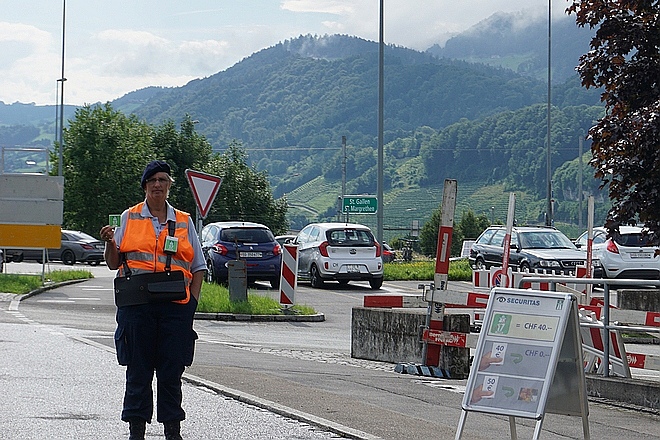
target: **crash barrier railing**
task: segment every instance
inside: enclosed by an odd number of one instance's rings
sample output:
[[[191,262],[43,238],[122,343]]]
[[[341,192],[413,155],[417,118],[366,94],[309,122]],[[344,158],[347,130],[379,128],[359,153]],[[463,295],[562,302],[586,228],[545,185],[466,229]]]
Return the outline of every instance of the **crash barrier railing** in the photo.
[[[635,362],[633,366],[645,368],[652,367],[653,365],[646,366],[643,362],[638,362],[637,357],[646,358],[646,355],[639,354],[626,354],[620,335],[620,331],[647,333],[660,333],[660,320],[649,321],[649,316],[658,317],[658,312],[651,312],[637,311],[639,316],[646,316],[645,323],[654,325],[643,325],[635,322],[630,325],[612,324],[610,319],[622,312],[621,317],[631,317],[633,311],[613,308],[610,303],[610,286],[623,286],[660,287],[660,281],[623,279],[609,279],[579,278],[579,284],[603,285],[603,297],[602,306],[591,304],[579,306],[590,319],[581,319],[580,328],[600,330],[600,338],[591,334],[593,344],[582,344],[588,355],[586,359],[588,368],[596,366],[597,358],[602,355],[602,360],[596,372],[607,378],[610,374],[610,367],[614,373],[626,377],[630,377],[628,358],[635,357]],[[524,282],[548,282],[550,290],[555,291],[559,283],[563,285],[566,281],[566,277],[526,277],[518,282],[518,288],[522,288]],[[613,357],[611,353],[612,347],[615,352]],[[595,308],[600,312],[600,317],[596,312]],[[584,341],[586,332],[582,332]],[[602,351],[598,348],[602,344]],[[655,364],[655,360],[649,364]]]
[[[562,291],[570,292],[578,296],[581,334],[585,363],[585,372],[607,376],[611,374],[631,378],[630,367],[660,371],[660,356],[637,353],[627,353],[621,337],[621,331],[644,333],[660,337],[660,312],[623,309],[610,305],[610,287],[623,285],[628,286],[660,286],[660,281],[632,280],[589,279],[558,275],[537,274],[524,272],[524,279],[516,279],[518,286],[527,289]],[[420,331],[420,343],[469,348],[475,348],[481,321],[490,293],[490,287],[480,286],[474,291],[468,292],[451,290],[437,291],[435,301],[446,305],[445,314],[468,314],[470,318],[470,332],[465,334],[447,331],[433,330],[423,325]],[[422,291],[422,295],[406,294],[386,294],[364,296],[364,307],[397,308],[411,308],[428,307],[429,303],[425,300],[427,291],[434,290],[435,286],[431,283],[416,286]],[[585,289],[577,290],[570,288],[577,285],[584,288],[588,284],[604,286],[603,299],[600,291],[592,297],[586,294]],[[608,331],[610,338],[605,337]]]

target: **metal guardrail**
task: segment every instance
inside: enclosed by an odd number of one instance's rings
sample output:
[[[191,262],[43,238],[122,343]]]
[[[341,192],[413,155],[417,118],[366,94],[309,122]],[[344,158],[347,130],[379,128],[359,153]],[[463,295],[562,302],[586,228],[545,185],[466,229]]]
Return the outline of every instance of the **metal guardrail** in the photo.
[[[615,286],[619,285],[628,286],[649,286],[660,287],[660,281],[623,279],[602,279],[576,278],[572,279],[564,277],[555,276],[537,277],[523,277],[518,284],[518,288],[522,288],[523,283],[536,282],[548,282],[550,290],[555,291],[557,283],[564,284],[568,283],[599,285],[603,285],[603,303],[602,325],[586,324],[585,327],[597,327],[602,328],[602,335],[603,341],[608,341],[603,346],[603,358],[604,365],[609,366],[610,362],[610,341],[609,334],[610,330],[625,330],[649,332],[660,332],[660,328],[654,328],[634,326],[623,326],[610,324],[610,286]],[[603,377],[609,377],[609,367],[603,369]]]

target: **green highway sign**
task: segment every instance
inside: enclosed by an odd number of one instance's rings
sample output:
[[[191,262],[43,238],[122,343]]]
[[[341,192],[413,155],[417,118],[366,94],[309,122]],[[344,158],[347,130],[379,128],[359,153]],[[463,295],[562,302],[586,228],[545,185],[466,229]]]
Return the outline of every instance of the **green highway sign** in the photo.
[[[377,213],[378,205],[377,197],[370,195],[363,196],[353,195],[346,195],[343,197],[342,208],[342,212],[352,214],[373,214]]]

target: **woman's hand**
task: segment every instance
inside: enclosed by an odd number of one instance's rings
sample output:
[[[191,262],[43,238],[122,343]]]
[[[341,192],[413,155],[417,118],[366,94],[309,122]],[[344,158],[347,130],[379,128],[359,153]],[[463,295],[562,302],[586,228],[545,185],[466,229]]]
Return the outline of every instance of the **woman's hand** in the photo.
[[[111,225],[106,225],[101,228],[100,233],[99,233],[102,240],[107,242],[111,242],[114,238],[114,229]]]

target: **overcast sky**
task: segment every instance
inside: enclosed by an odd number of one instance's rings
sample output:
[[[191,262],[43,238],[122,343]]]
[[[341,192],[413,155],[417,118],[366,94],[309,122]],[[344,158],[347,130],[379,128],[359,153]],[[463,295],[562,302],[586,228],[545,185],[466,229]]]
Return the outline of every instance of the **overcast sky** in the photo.
[[[161,0],[0,0],[0,100],[8,104],[16,102],[43,104],[56,104],[57,79],[61,77],[63,3],[66,2],[65,39],[65,104],[79,104],[111,101],[129,92],[148,86],[181,86],[193,79],[206,77],[230,67],[255,52],[285,40],[307,34],[320,35],[340,33],[378,41],[379,0]],[[496,12],[524,12],[524,17],[547,16],[548,0],[385,0],[385,42],[424,51],[435,43],[442,44],[452,35],[466,29]],[[553,15],[563,15],[568,0],[552,0]]]

